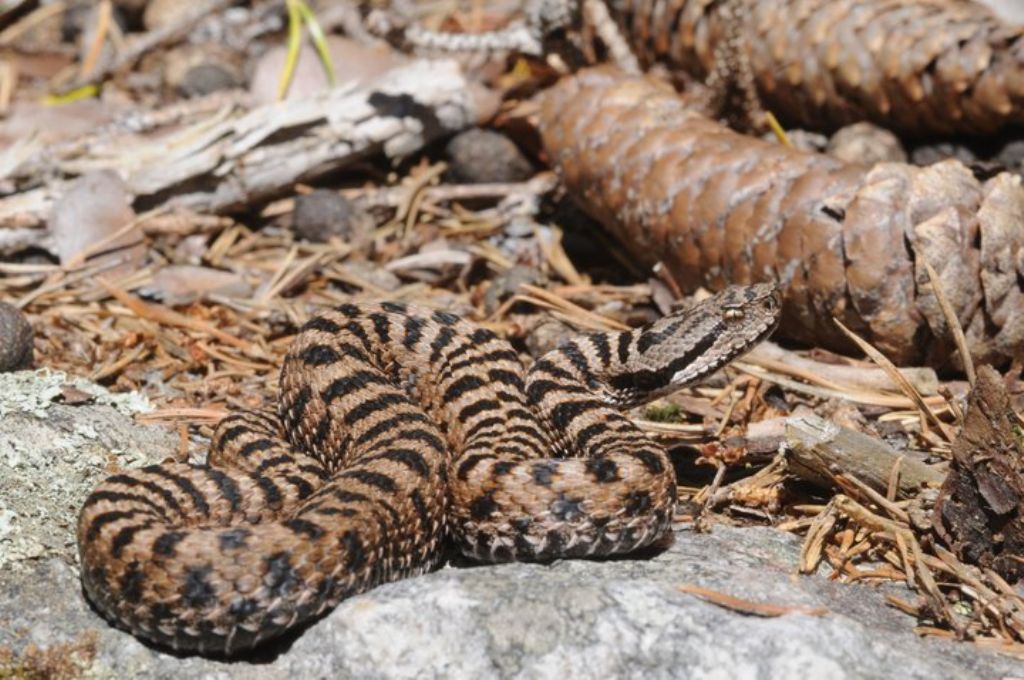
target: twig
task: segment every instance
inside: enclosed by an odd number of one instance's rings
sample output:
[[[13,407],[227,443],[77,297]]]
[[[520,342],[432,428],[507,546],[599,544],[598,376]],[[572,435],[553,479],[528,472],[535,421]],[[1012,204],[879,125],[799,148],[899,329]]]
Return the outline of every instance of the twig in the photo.
[[[860,362],[856,365],[829,363],[812,359],[782,348],[771,342],[763,342],[746,355],[746,361],[760,365],[776,372],[797,377],[808,382],[839,390],[849,389],[866,392],[892,390],[893,384],[887,372],[867,362]],[[938,393],[939,383],[935,370],[927,367],[900,367],[899,371],[923,395],[931,396]]]
[[[864,495],[871,501],[890,514],[896,520],[908,524],[910,520],[909,515],[902,509],[860,480],[854,475],[847,473],[841,473],[839,478],[852,484]]]
[[[905,457],[900,455],[893,463],[891,468],[886,491],[886,499],[890,501],[895,501],[896,499],[899,486],[901,467],[902,463]]]
[[[883,441],[813,415],[788,417],[785,432],[791,473],[815,484],[835,483],[838,476],[854,477],[879,497],[893,485],[892,470],[897,461],[903,461],[895,494],[896,498],[909,498],[918,494],[923,487],[938,487],[945,477],[941,472],[915,459],[907,459]]]

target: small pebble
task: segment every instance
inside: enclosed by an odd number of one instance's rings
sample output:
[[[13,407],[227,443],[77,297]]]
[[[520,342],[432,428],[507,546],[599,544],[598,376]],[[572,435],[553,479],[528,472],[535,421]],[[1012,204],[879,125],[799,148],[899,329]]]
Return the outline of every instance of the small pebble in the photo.
[[[326,242],[333,236],[349,242],[359,241],[366,237],[375,225],[372,217],[363,209],[334,191],[326,190],[316,190],[308,194],[298,196],[295,200],[293,216],[293,227],[297,235],[311,242]]]
[[[31,368],[33,361],[33,331],[32,327],[21,310],[14,306],[4,302],[0,302],[0,372],[6,372]]]
[[[840,160],[852,163],[862,163],[871,165],[881,162],[906,162],[907,155],[898,137],[890,131],[866,122],[861,122],[838,129],[828,142],[827,153]]]
[[[534,173],[533,167],[515,144],[505,136],[493,131],[480,129],[473,129],[458,134],[448,143],[445,152],[450,164],[448,174],[452,181],[463,183],[485,183],[520,182],[529,179]]]
[[[198,97],[222,90],[228,90],[242,87],[243,83],[237,75],[227,68],[219,64],[213,63],[202,63],[189,68],[186,72],[179,86],[181,93],[187,97]]]
[[[165,86],[187,97],[197,97],[219,91],[245,87],[245,77],[242,63],[244,59],[242,55],[219,43],[213,42],[185,44],[165,52],[160,64],[160,76]]]

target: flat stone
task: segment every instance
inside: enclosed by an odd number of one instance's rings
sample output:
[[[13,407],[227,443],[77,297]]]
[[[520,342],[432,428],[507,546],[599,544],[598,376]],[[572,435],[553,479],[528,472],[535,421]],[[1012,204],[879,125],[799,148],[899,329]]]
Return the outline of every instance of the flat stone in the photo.
[[[165,653],[117,630],[92,611],[80,592],[74,538],[76,508],[109,463],[137,465],[162,459],[173,450],[174,437],[164,429],[137,425],[111,404],[41,405],[41,394],[53,394],[53,381],[35,388],[31,372],[21,373],[21,388],[36,395],[21,400],[0,399],[6,414],[0,421],[0,480],[16,470],[18,484],[45,499],[61,487],[61,504],[44,504],[39,516],[0,535],[0,556],[12,544],[35,540],[48,546],[40,555],[18,555],[0,570],[0,673],[25,674],[56,662],[91,677],[342,678],[354,677],[483,678],[641,677],[648,678],[970,678],[1020,675],[1019,662],[961,643],[915,636],[913,619],[884,604],[885,593],[914,599],[900,584],[877,587],[834,583],[823,573],[804,577],[795,574],[801,538],[772,529],[719,526],[705,535],[680,526],[673,544],[661,552],[611,560],[454,567],[380,587],[346,601],[321,620],[251,656],[229,662]],[[679,586],[697,586],[759,603],[827,609],[825,615],[793,614],[764,619],[714,605],[679,590]],[[11,486],[0,489],[0,499],[6,499]],[[47,438],[63,438],[59,447]],[[27,404],[15,414],[14,403]]]

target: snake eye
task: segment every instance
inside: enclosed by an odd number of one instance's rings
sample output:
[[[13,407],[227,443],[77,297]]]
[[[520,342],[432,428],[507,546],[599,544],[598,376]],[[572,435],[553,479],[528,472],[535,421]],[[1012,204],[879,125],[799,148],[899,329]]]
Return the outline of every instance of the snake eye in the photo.
[[[745,315],[743,309],[738,307],[728,307],[723,310],[723,315],[726,320],[734,321],[743,319]]]

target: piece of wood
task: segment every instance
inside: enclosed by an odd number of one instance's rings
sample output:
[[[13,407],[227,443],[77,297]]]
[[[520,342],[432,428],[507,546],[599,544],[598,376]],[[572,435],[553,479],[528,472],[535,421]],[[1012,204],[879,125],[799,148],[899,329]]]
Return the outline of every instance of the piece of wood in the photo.
[[[896,496],[898,500],[914,496],[924,487],[939,487],[945,478],[942,472],[906,454],[902,454],[881,440],[859,432],[842,427],[835,423],[813,415],[803,415],[787,419],[786,430],[787,458],[791,472],[803,479],[826,487],[834,485],[833,478],[843,473],[854,476],[879,493],[886,494],[893,466],[900,460],[900,470]]]
[[[145,198],[149,204],[183,207],[199,213],[222,213],[275,197],[296,184],[380,154],[396,162],[435,140],[484,121],[493,114],[500,100],[485,88],[469,80],[456,62],[449,60],[419,60],[395,68],[371,82],[344,85],[301,99],[287,100],[240,111],[236,106],[221,110],[175,133],[142,137],[131,131],[115,130],[108,137],[84,148],[68,147],[66,155],[47,156],[44,149],[14,165],[1,179],[15,182],[24,190],[0,199],[0,227],[38,227],[40,244],[46,235],[42,228],[55,198],[63,192],[64,183],[51,181],[53,177],[75,176],[99,166],[118,172],[137,199]]]
[[[795,352],[784,349],[771,342],[763,342],[747,355],[747,361],[758,363],[773,370],[779,370],[798,377],[813,376],[818,378],[821,384],[829,383],[836,384],[852,389],[867,391],[895,392],[899,389],[885,371],[879,368],[828,363],[801,356]],[[932,396],[938,394],[939,382],[935,370],[929,367],[902,367],[898,370],[918,391],[922,396]]]

